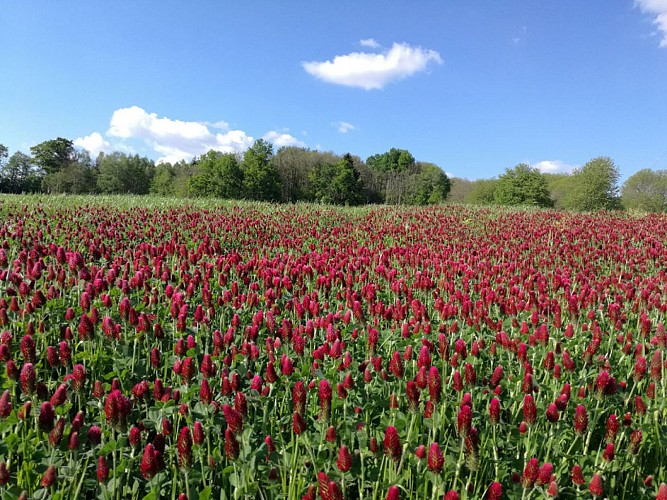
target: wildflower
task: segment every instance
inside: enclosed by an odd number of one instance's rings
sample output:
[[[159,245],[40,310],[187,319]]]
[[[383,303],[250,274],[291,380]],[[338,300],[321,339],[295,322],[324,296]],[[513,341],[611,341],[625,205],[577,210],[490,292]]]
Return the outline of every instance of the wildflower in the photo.
[[[228,460],[234,460],[238,458],[239,452],[239,444],[234,433],[228,426],[225,431],[225,454]]]
[[[604,494],[604,490],[602,478],[599,474],[595,473],[592,478],[589,485],[589,490],[593,497],[602,497]]]
[[[641,443],[643,435],[641,429],[636,429],[631,433],[630,437],[630,441],[628,449],[633,454],[637,454],[639,450],[639,447]]]
[[[391,485],[389,489],[387,495],[386,500],[400,500],[400,489],[395,485]]]
[[[588,416],[587,411],[584,405],[578,404],[575,411],[574,422],[574,430],[577,435],[582,436],[586,431],[588,424]]]
[[[297,412],[293,412],[293,431],[295,435],[299,435],[306,431],[306,423],[302,415]]]
[[[540,467],[538,473],[536,483],[538,486],[542,486],[546,485],[550,483],[553,472],[553,466],[551,463],[547,462]]]
[[[416,413],[418,409],[419,405],[419,390],[417,386],[413,380],[407,381],[406,389],[406,393],[408,401],[408,410],[412,413]]]
[[[4,486],[4,485],[8,484],[9,481],[11,476],[10,472],[5,462],[1,460],[0,465],[0,486]]]
[[[392,426],[388,426],[385,432],[384,445],[385,454],[389,455],[389,457],[396,461],[401,457],[402,450],[399,437],[396,428]]]
[[[191,466],[192,458],[192,436],[190,430],[186,425],[181,430],[177,442],[178,459],[181,469],[187,469]]]
[[[472,420],[472,409],[467,405],[463,405],[460,409],[457,416],[457,432],[462,436],[467,436],[471,428]]]
[[[33,394],[35,390],[36,375],[36,371],[34,366],[31,362],[27,362],[21,367],[20,378],[20,382],[23,393],[28,394]]]
[[[620,426],[618,419],[615,414],[611,414],[608,418],[606,422],[606,426],[605,441],[607,443],[612,443],[614,442]]]
[[[43,488],[48,488],[54,485],[57,481],[57,473],[56,468],[51,464],[47,469],[42,478],[40,483]]]
[[[432,366],[428,373],[428,382],[429,394],[430,398],[434,403],[438,403],[441,399],[442,387],[442,383],[440,374],[436,366]]]
[[[331,406],[332,391],[331,387],[329,383],[326,379],[322,379],[319,384],[318,394],[319,398],[320,407],[319,420],[321,421],[328,420],[330,416]]]
[[[110,469],[106,460],[104,456],[100,456],[98,459],[97,464],[96,474],[98,482],[103,483],[107,481],[109,475]]]
[[[603,453],[603,459],[608,462],[612,461],[614,457],[614,443],[610,443],[606,445],[605,450]]]
[[[294,385],[292,389],[292,396],[293,410],[302,416],[305,410],[307,392],[305,387],[302,381],[298,380]]]
[[[550,403],[547,408],[546,413],[546,417],[548,421],[554,423],[558,421],[559,419],[559,414],[558,409],[555,403]]]
[[[585,482],[582,469],[580,465],[576,464],[575,464],[571,470],[571,474],[572,482],[576,485],[580,486],[584,484]]]
[[[538,459],[534,457],[529,459],[524,469],[522,477],[522,484],[525,489],[532,488],[536,481],[538,477],[539,471],[539,464]]]
[[[88,430],[87,434],[88,440],[91,444],[95,445],[99,445],[101,442],[101,434],[102,432],[100,427],[95,425],[92,425]]]
[[[492,424],[498,424],[500,420],[500,413],[501,409],[499,399],[494,397],[491,401],[489,407],[489,418]]]
[[[148,443],[145,448],[143,453],[141,462],[140,469],[142,475],[145,479],[149,479],[153,477],[159,470],[158,454],[153,445],[154,444]]]
[[[9,389],[5,390],[0,398],[0,418],[6,418],[11,414],[12,410],[12,406],[10,393]]]
[[[50,432],[53,427],[56,415],[55,414],[55,410],[50,402],[43,402],[40,408],[40,411],[38,419],[39,426],[42,431],[46,432]]]
[[[224,415],[230,430],[236,434],[241,434],[243,430],[243,418],[240,412],[239,412],[234,408],[227,404],[223,404],[222,409]]]
[[[525,422],[529,424],[534,424],[536,420],[536,413],[537,409],[534,401],[532,395],[528,394],[524,396],[523,409],[523,413]]]
[[[340,448],[337,461],[336,463],[338,468],[341,472],[348,472],[352,465],[352,458],[349,450],[347,446],[343,445]]]
[[[441,471],[444,464],[444,458],[441,450],[438,444],[434,442],[430,445],[428,456],[428,467],[431,472],[438,473]]]
[[[502,500],[502,485],[498,482],[494,482],[488,488],[486,496],[486,500]]]

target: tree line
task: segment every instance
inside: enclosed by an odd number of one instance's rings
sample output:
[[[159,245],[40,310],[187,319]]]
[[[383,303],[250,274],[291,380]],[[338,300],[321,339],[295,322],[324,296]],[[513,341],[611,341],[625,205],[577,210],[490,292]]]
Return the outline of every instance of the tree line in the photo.
[[[595,157],[569,174],[542,173],[538,169],[525,164],[520,164],[496,178],[471,181],[464,179],[453,178],[451,191],[448,199],[450,202],[487,205],[493,204],[514,206],[527,205],[577,211],[615,210],[626,209],[647,212],[667,212],[667,170],[642,169],[631,176],[619,187],[620,171],[610,157]]]
[[[149,158],[118,152],[100,153],[94,161],[86,150],[76,150],[72,141],[61,137],[32,146],[29,155],[19,151],[9,156],[7,148],[0,143],[0,192],[9,193],[43,192],[54,193],[148,194],[182,197],[209,197],[284,202],[302,201],[344,205],[385,204],[425,205],[445,202],[488,205],[535,206],[581,211],[630,209],[651,212],[667,212],[667,170],[641,169],[619,186],[620,173],[613,160],[607,157],[594,158],[570,174],[548,174],[526,164],[519,164],[495,178],[472,181],[460,178],[450,178],[435,164],[416,160],[409,151],[397,148],[362,159],[349,153],[342,155],[292,146],[279,148],[276,152],[270,142],[259,139],[244,153],[223,153],[212,150],[188,162],[154,164]]]
[[[350,154],[339,155],[297,147],[281,147],[276,152],[270,142],[259,139],[244,153],[223,153],[212,150],[188,162],[154,164],[149,158],[119,152],[99,154],[94,161],[86,150],[77,150],[69,139],[59,138],[43,142],[30,148],[30,155],[17,151],[9,158],[7,148],[0,144],[0,192],[11,193],[34,192],[56,193],[147,194],[183,197],[209,197],[284,202],[302,201],[344,205],[379,203],[424,205],[444,202],[450,189],[450,180],[436,164],[417,161],[408,151],[394,148],[387,152],[371,156],[366,161]]]

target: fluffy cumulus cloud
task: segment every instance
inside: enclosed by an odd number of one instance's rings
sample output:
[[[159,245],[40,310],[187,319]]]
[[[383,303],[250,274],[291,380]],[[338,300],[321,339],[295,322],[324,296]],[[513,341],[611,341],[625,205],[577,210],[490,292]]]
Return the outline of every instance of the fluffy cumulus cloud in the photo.
[[[640,8],[642,12],[649,14],[654,16],[654,22],[661,33],[660,47],[667,47],[667,0],[635,0],[635,4]]]
[[[160,117],[155,113],[149,113],[137,106],[118,109],[113,113],[107,135],[121,139],[142,139],[146,145],[162,155],[158,161],[174,162],[183,159],[189,160],[196,155],[202,154],[211,149],[223,152],[236,152],[246,150],[253,142],[253,138],[240,130],[227,130],[226,122],[218,122],[208,125],[200,122],[178,120],[165,117]],[[211,128],[221,129],[221,132],[212,132]]]
[[[438,52],[408,45],[404,43],[394,43],[390,49],[376,52],[355,52],[345,55],[335,56],[333,60],[305,62],[301,64],[306,72],[324,81],[335,84],[366,89],[380,89],[390,82],[402,79],[426,70],[431,63],[441,64],[442,60]]]
[[[242,152],[252,145],[254,138],[242,130],[232,130],[226,121],[210,122],[186,121],[165,117],[160,117],[155,113],[150,113],[137,106],[132,106],[114,111],[105,137],[97,131],[87,136],[75,139],[74,144],[89,151],[94,158],[100,151],[106,152],[113,151],[131,152],[135,150],[130,143],[134,141],[153,151],[158,158],[158,162],[177,162],[181,160],[187,161],[212,149],[223,152]],[[277,146],[305,146],[305,144],[285,131],[270,131],[262,137]]]
[[[343,121],[338,121],[333,124],[340,133],[345,134],[350,131],[355,129],[354,125],[350,123]]]
[[[274,131],[270,131],[264,135],[263,139],[272,143],[276,148],[289,146],[304,147],[306,146],[305,143],[297,139],[288,133],[284,132]]]
[[[577,167],[570,165],[558,160],[545,160],[532,164],[531,166],[538,169],[540,172],[545,173],[553,174],[558,173],[570,173]]]
[[[110,143],[106,140],[103,137],[99,132],[95,132],[85,137],[75,139],[72,143],[76,146],[86,150],[90,153],[92,158],[95,158],[101,152],[109,152],[111,148]]]

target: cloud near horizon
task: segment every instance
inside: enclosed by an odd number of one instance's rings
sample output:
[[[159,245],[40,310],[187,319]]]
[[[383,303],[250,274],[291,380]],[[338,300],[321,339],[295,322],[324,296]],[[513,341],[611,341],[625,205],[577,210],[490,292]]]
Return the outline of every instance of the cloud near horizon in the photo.
[[[117,139],[118,143],[113,145],[98,132],[94,132],[87,136],[75,139],[74,144],[87,150],[94,156],[101,151],[105,151],[129,149],[123,141],[138,140],[158,155],[157,162],[168,162],[173,163],[183,160],[187,161],[210,150],[240,153],[249,148],[255,139],[242,130],[230,130],[226,121],[208,122],[186,121],[159,116],[155,113],[150,113],[138,106],[132,106],[114,111],[105,137]],[[269,131],[262,137],[278,147],[286,145],[295,145],[304,146],[306,145],[286,132]]]
[[[661,39],[658,47],[667,48],[667,0],[635,0],[635,5],[643,12],[654,16],[653,22],[661,33]]]
[[[552,174],[561,173],[570,174],[577,167],[572,165],[567,164],[559,160],[545,160],[530,165],[534,168],[537,168],[540,172],[545,173]]]
[[[390,49],[379,52],[355,52],[345,55],[335,56],[333,60],[304,62],[302,66],[306,72],[325,82],[346,86],[362,88],[366,90],[381,89],[390,82],[406,78],[416,73],[425,71],[430,63],[442,64],[442,59],[437,51],[413,47],[405,43],[394,43]],[[378,44],[372,39],[361,40],[362,45],[374,48],[372,44]]]

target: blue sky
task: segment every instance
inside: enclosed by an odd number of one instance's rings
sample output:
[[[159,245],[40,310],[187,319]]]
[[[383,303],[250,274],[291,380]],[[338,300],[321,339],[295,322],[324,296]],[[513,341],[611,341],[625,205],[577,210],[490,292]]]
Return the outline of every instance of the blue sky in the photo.
[[[434,162],[450,174],[471,179],[492,177],[523,161],[547,171],[567,171],[599,155],[612,156],[625,178],[641,168],[667,169],[667,0],[435,1],[346,1],[327,2],[265,1],[115,1],[111,2],[7,0],[0,15],[0,141],[13,152],[61,135],[92,152],[120,150],[165,160],[189,159],[212,148],[240,152],[261,136],[277,145],[297,145],[366,157],[394,147],[408,149],[418,160]]]

